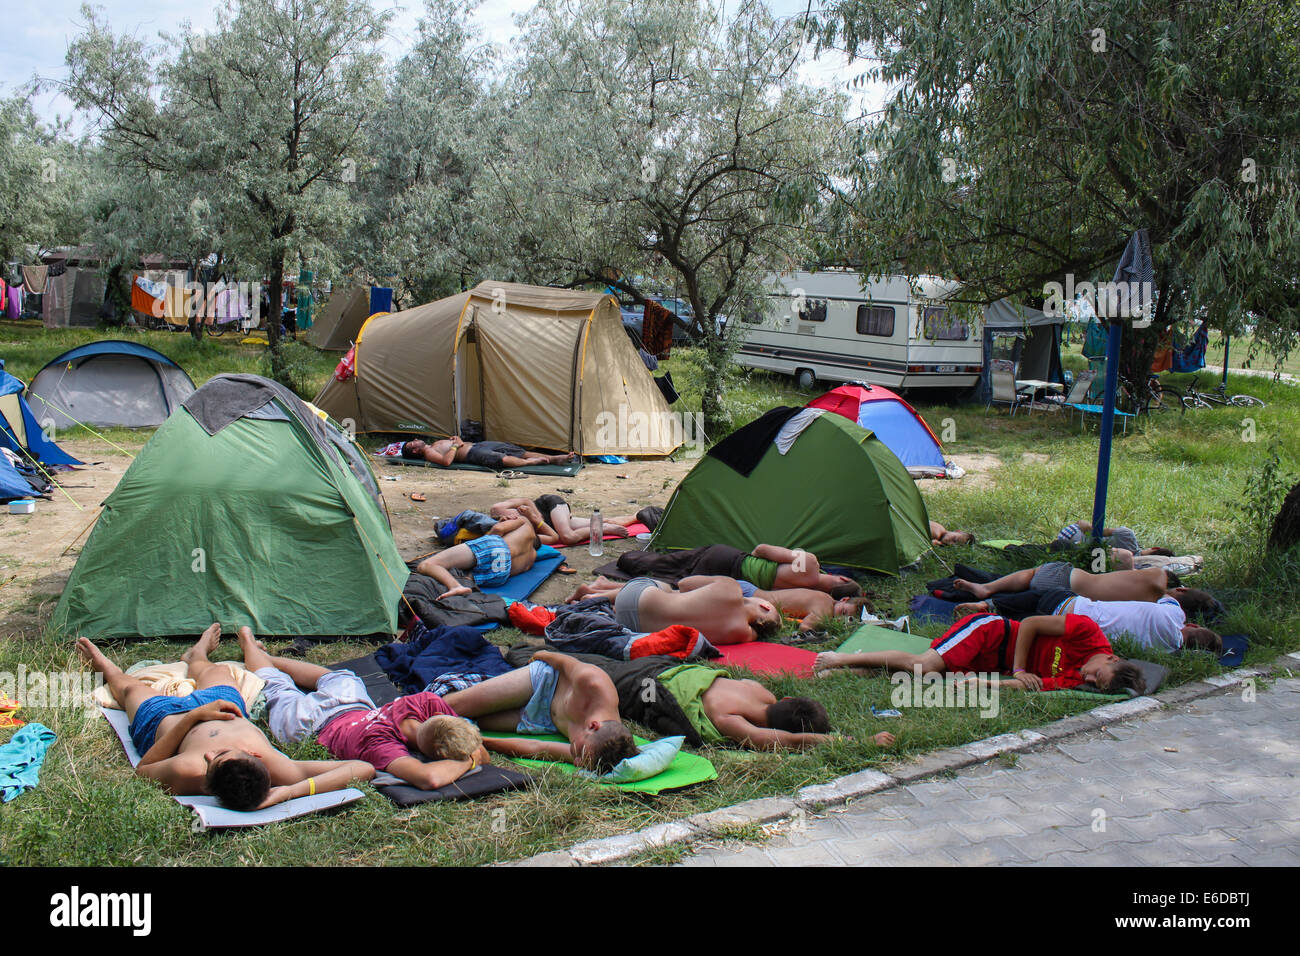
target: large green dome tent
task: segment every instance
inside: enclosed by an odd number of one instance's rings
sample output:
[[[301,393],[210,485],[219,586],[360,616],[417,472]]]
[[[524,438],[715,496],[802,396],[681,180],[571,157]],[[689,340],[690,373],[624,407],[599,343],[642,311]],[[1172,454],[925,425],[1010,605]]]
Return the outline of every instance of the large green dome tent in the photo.
[[[280,385],[254,375],[219,375],[192,394],[143,448],[108,499],[65,588],[51,623],[69,636],[119,638],[196,635],[216,620],[228,626],[248,625],[259,635],[331,637],[395,632],[398,599],[409,572],[395,546],[374,475],[354,441],[327,417]]]
[[[747,550],[763,543],[802,549],[814,553],[823,564],[894,574],[929,548],[928,513],[914,481],[898,458],[872,432],[837,414],[823,414],[811,420],[783,455],[774,440],[781,421],[770,413],[727,437],[732,454],[718,457],[721,444],[705,455],[676,488],[649,545],[656,550],[679,550],[720,543]],[[758,462],[747,476],[725,461],[739,449]]]

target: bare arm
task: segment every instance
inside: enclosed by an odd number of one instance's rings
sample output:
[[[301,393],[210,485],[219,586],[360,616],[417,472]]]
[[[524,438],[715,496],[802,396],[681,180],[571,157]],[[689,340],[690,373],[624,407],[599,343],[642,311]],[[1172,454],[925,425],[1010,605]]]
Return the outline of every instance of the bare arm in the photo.
[[[427,762],[412,756],[408,756],[392,761],[384,770],[423,790],[437,790],[454,782],[474,768],[477,763],[473,760],[458,760],[446,759]]]
[[[699,589],[714,583],[721,581],[727,582],[739,586],[735,579],[726,576],[716,575],[694,575],[681,579],[676,586],[680,592],[687,592]]]
[[[713,721],[718,731],[728,738],[745,746],[761,750],[802,749],[815,746],[830,740],[832,736],[827,734],[805,733],[795,733],[756,726],[741,716],[731,714],[718,718]]]
[[[292,761],[293,765],[302,773],[302,778],[290,784],[272,787],[259,809],[265,808],[292,799],[344,789],[352,780],[369,781],[375,776],[375,768],[367,762],[355,760],[345,761]],[[322,773],[318,768],[329,767]]]
[[[1040,615],[1027,618],[1020,623],[1017,633],[1017,639],[1013,662],[1013,672],[1018,672],[1025,669],[1031,647],[1038,636],[1061,636],[1065,633],[1065,616],[1054,616]]]
[[[756,557],[774,561],[779,564],[785,564],[792,563],[795,559],[795,553],[792,549],[766,544],[758,544],[751,553]]]
[[[513,757],[522,757],[572,763],[572,753],[568,744],[555,741],[544,741],[521,738],[502,738],[484,737],[484,746],[489,750]]]
[[[558,673],[560,677],[572,681],[588,668],[593,666],[584,663],[568,655],[548,650],[540,650],[534,654],[531,660],[545,663],[553,667]]]
[[[175,756],[186,735],[199,723],[209,720],[233,720],[243,716],[236,704],[225,700],[216,700],[183,714],[179,720],[173,722],[169,730],[165,732],[141,758],[137,769]]]

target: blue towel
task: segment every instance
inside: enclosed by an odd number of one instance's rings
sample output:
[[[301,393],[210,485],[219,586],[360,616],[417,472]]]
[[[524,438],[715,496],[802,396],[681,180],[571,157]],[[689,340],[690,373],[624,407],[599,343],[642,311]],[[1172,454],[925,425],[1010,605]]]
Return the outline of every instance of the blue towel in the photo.
[[[27,790],[37,786],[39,773],[47,751],[57,738],[54,732],[41,723],[31,723],[21,728],[0,750],[0,801],[9,802]]]

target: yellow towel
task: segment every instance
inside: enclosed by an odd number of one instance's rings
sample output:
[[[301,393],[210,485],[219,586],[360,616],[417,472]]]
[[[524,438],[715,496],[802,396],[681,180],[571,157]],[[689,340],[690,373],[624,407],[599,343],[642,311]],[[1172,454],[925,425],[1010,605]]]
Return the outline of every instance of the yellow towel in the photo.
[[[150,665],[129,675],[153,687],[158,696],[184,697],[193,692],[196,686],[195,681],[188,677],[188,666],[185,662]],[[234,685],[244,699],[246,708],[250,708],[265,685],[265,681],[254,673],[247,670],[242,662],[228,661],[222,663],[233,670],[236,676]],[[96,687],[93,694],[96,703],[111,709],[122,709],[114,699],[111,691],[107,685]]]

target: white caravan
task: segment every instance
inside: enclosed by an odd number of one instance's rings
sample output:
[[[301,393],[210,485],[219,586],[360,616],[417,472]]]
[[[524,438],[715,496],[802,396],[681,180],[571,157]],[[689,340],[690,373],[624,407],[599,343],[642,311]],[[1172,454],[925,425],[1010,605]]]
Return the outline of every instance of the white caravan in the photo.
[[[982,330],[961,319],[943,302],[960,288],[957,282],[930,277],[918,278],[915,292],[907,276],[892,276],[866,281],[857,273],[848,271],[790,272],[775,277],[781,291],[770,294],[767,314],[747,320],[745,338],[734,359],[741,365],[794,375],[802,388],[810,388],[815,382],[834,383],[859,381],[896,390],[937,387],[960,388],[976,385],[983,365]]]

